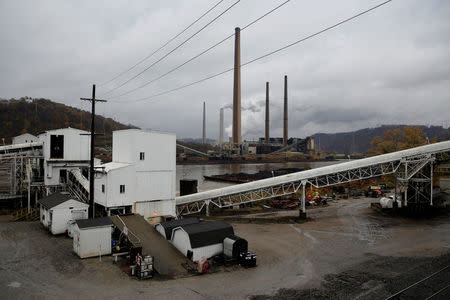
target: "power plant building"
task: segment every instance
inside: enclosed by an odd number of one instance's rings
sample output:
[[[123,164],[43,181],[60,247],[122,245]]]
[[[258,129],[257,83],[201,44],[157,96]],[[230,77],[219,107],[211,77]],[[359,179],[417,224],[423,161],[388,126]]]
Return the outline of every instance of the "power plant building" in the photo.
[[[256,147],[256,154],[269,154],[278,151],[280,151],[286,147],[285,151],[289,151],[303,153],[307,154],[312,152],[315,150],[314,139],[312,136],[304,139],[298,138],[291,138],[287,139],[287,144],[288,145],[284,146],[284,138],[279,137],[275,138],[269,138],[268,144],[265,137],[260,139],[256,142],[248,142],[248,147],[249,151],[252,147]]]

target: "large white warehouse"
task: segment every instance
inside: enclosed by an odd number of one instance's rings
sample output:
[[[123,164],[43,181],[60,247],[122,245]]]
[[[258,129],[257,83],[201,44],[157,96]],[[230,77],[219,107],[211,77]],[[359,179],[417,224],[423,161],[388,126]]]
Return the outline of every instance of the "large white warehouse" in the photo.
[[[175,215],[176,138],[175,134],[135,129],[113,131],[113,149],[112,162],[96,166],[95,189],[95,200],[97,204],[103,206],[108,214],[132,212],[140,214],[147,218],[153,216]]]

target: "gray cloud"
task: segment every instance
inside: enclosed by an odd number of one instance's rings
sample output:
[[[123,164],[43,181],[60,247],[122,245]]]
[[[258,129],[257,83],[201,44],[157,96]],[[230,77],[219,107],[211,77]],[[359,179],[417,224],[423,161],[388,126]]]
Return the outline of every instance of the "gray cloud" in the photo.
[[[264,116],[265,82],[270,81],[271,134],[281,136],[282,118],[283,76],[289,75],[289,126],[291,135],[300,137],[318,132],[332,132],[350,130],[386,123],[415,123],[441,125],[449,119],[450,103],[450,6],[450,2],[438,0],[410,0],[406,6],[404,1],[396,1],[339,28],[268,58],[242,68],[243,137],[250,139],[264,135]],[[77,99],[90,95],[91,83],[99,84],[111,78],[145,56],[179,31],[213,4],[206,0],[149,1],[141,0],[129,1],[47,0],[43,1],[3,0],[0,4],[0,56],[0,98],[28,96],[49,98],[88,110],[87,104]],[[207,102],[207,136],[216,139],[219,133],[219,109],[232,101],[232,73],[144,102],[126,104],[117,102],[114,96],[155,78],[233,32],[235,26],[243,26],[281,2],[262,0],[241,2],[215,23],[159,64],[115,93],[104,95],[105,91],[129,78],[162,56],[161,52],[126,76],[106,86],[98,86],[98,95],[111,101],[100,106],[98,111],[117,120],[143,127],[175,132],[180,137],[197,137],[201,135],[202,102]],[[241,33],[242,63],[264,54],[378,3],[373,1],[346,0],[342,1],[323,0],[311,2],[294,1]],[[233,40],[231,39],[204,56],[145,88],[120,99],[127,101],[149,96],[211,75],[233,66]],[[225,0],[214,13],[167,48],[168,51],[233,2]],[[226,110],[225,121],[230,133],[231,111]]]

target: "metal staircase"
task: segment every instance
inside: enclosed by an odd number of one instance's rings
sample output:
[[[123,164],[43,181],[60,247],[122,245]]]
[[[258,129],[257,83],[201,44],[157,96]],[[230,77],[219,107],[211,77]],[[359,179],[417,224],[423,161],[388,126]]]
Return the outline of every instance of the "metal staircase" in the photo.
[[[89,182],[87,178],[83,176],[80,170],[78,169],[74,169],[69,172],[68,175],[67,188],[70,193],[79,200],[85,203],[89,203]]]

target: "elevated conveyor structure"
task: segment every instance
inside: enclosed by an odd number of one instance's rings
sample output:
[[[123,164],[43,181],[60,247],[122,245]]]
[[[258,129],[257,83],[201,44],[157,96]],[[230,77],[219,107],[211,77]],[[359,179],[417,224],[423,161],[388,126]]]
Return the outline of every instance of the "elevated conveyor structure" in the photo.
[[[208,154],[205,153],[194,149],[188,147],[177,143],[176,146],[190,151],[197,154],[201,156],[205,156],[208,157]]]
[[[431,183],[434,164],[450,160],[450,140],[400,151],[323,167],[256,181],[222,188],[179,197],[176,198],[177,211],[179,215],[198,213],[206,206],[208,214],[208,208],[211,203],[219,208],[268,199],[275,197],[297,193],[302,187],[302,209],[305,213],[305,186],[309,184],[318,188],[329,186],[391,174],[396,174],[397,180],[405,186],[412,180]],[[425,175],[420,178],[415,178],[427,165],[431,170],[431,174]],[[404,192],[406,201],[408,201],[407,188],[402,188],[399,192]],[[432,205],[432,183],[431,186],[430,200]]]
[[[0,157],[3,157],[8,155],[9,154],[17,153],[20,154],[29,153],[27,152],[39,150],[42,151],[43,143],[41,142],[31,142],[33,143],[28,143],[16,144],[0,146]]]
[[[90,189],[89,184],[89,180],[85,177],[81,173],[80,169],[74,169],[69,171],[67,186],[71,194],[76,197],[81,201],[87,203],[89,203],[89,191]]]
[[[154,258],[154,268],[162,276],[170,278],[184,277],[189,275],[189,270],[195,269],[195,264],[180,252],[160,234],[140,215],[126,215],[124,216],[111,216],[110,218],[119,230],[125,234],[125,232],[131,243],[137,247],[142,246],[143,254],[146,255],[152,255]],[[125,226],[128,230],[123,230]]]

